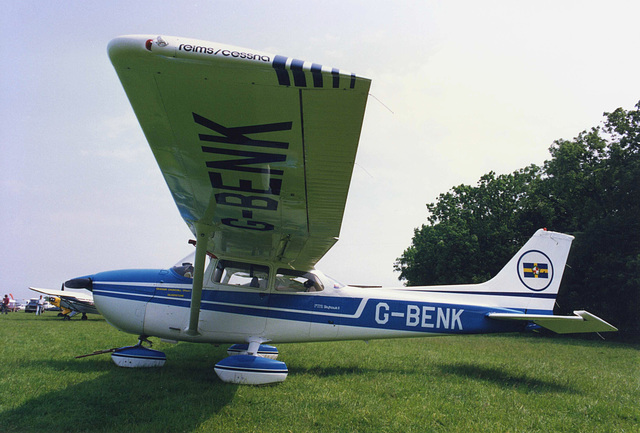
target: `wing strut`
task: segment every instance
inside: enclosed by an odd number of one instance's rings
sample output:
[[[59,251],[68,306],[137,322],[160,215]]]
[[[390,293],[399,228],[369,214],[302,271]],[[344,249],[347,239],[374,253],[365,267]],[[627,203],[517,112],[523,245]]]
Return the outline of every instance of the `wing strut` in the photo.
[[[211,227],[200,224],[195,224],[197,237],[194,270],[191,300],[191,304],[189,324],[185,334],[192,336],[199,336],[198,326],[203,285],[203,280],[205,268],[205,261],[208,244],[208,239],[212,231]]]

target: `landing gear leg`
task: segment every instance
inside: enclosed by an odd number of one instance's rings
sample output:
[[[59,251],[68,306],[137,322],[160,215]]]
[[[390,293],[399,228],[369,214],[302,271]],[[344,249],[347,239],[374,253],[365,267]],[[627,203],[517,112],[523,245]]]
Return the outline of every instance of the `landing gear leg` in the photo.
[[[140,335],[138,338],[138,343],[135,345],[143,347],[143,343],[149,344],[148,345],[149,349],[150,348],[154,345],[153,344],[148,338],[148,336],[144,335]]]

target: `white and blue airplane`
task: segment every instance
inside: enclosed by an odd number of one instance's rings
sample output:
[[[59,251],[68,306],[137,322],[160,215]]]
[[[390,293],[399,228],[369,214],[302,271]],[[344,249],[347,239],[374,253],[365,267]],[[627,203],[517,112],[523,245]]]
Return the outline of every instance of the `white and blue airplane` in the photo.
[[[342,285],[314,267],[338,239],[371,80],[341,70],[288,57],[209,42],[174,37],[124,36],[110,41],[108,52],[179,211],[196,238],[195,260],[187,260],[170,269],[108,271],[69,280],[65,287],[90,289],[99,312],[116,328],[139,336],[138,345],[118,349],[111,355],[118,366],[162,366],[166,355],[141,345],[150,335],[172,341],[230,344],[229,356],[214,366],[220,378],[225,382],[257,384],[283,381],[289,372],[285,364],[275,359],[278,351],[267,343],[390,338],[522,331],[532,327],[543,327],[559,333],[616,331],[615,327],[585,311],[575,311],[573,316],[554,316],[553,308],[573,237],[540,229],[493,279],[482,284],[432,287],[369,288]]]

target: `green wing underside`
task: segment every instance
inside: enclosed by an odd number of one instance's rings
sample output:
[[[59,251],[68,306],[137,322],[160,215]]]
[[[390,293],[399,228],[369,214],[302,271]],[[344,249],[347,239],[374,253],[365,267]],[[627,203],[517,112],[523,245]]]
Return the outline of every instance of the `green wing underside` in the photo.
[[[145,38],[115,39],[110,45],[110,56],[183,219],[196,234],[196,225],[209,227],[212,233],[207,250],[221,257],[251,258],[255,261],[276,262],[296,268],[310,268],[332,247],[339,234],[370,84],[369,80],[328,70],[304,66],[296,61],[285,63],[280,56],[260,55],[260,61],[184,53],[179,40],[162,47],[145,48]],[[238,49],[227,53],[246,54]]]

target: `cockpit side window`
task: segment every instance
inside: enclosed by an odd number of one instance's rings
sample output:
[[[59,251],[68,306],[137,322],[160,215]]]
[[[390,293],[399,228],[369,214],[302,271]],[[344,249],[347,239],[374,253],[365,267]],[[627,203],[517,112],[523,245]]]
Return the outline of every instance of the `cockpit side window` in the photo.
[[[241,287],[259,290],[266,290],[268,284],[269,272],[269,268],[265,266],[226,260],[220,260],[217,265],[211,279],[215,283]]]
[[[276,277],[275,290],[281,292],[319,292],[324,290],[323,284],[314,273],[284,269],[278,269]]]

